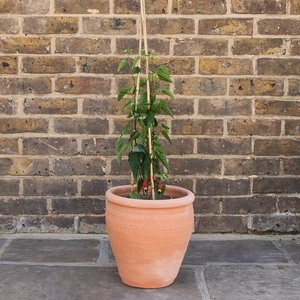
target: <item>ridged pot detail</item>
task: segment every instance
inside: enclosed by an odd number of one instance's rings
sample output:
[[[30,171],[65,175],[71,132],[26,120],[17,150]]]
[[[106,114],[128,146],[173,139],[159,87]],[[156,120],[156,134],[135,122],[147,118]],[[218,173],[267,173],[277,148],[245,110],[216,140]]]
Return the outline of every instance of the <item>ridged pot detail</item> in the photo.
[[[138,200],[127,198],[131,189],[131,185],[110,188],[106,193],[106,223],[110,244],[115,257],[119,273],[122,281],[126,284],[130,286],[142,288],[158,288],[167,286],[173,283],[178,274],[182,262],[185,254],[193,227],[194,221],[193,203],[195,194],[181,187],[171,186],[166,187],[165,195],[171,196],[173,199],[165,200]]]

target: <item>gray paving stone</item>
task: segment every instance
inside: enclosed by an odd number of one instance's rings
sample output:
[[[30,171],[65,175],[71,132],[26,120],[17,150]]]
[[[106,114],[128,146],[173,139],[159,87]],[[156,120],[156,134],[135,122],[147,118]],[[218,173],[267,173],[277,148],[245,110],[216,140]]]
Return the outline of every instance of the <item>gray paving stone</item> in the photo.
[[[244,263],[256,263],[260,262],[265,263],[277,262],[283,263],[287,262],[287,260],[282,252],[275,247],[271,241],[257,240],[225,240],[223,241],[190,241],[183,263],[183,264],[198,265],[205,264],[209,262]]]
[[[0,269],[0,283],[1,299],[10,300],[38,300],[42,299],[53,300],[88,300],[92,299],[111,300],[152,300],[156,299],[189,300],[202,299],[197,287],[197,283],[195,277],[195,271],[191,269],[182,269],[174,284],[168,287],[160,289],[137,289],[126,286],[120,280],[116,268],[79,267],[41,266],[25,266],[7,265],[3,264]]]
[[[71,262],[96,262],[99,256],[100,241],[94,240],[64,240],[30,239],[19,239],[15,240],[12,240],[0,259],[0,261],[23,262],[62,262],[66,263]]]
[[[6,241],[5,239],[0,239],[0,248],[3,246]]]
[[[300,239],[292,239],[294,240],[286,241],[281,241],[281,243],[286,250],[289,254],[295,263],[300,264]],[[300,296],[299,297],[300,299]]]
[[[277,266],[267,265],[262,266],[246,265],[231,265],[227,266],[210,266],[205,272],[205,277],[207,281],[207,285],[211,300],[283,300],[299,300],[300,296],[300,266],[296,265]]]

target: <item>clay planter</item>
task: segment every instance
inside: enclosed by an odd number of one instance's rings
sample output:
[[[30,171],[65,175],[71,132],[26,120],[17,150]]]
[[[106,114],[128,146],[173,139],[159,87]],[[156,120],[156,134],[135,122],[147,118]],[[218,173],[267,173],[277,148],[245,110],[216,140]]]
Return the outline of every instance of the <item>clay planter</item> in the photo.
[[[169,200],[137,200],[126,198],[129,195],[131,186],[125,186],[113,187],[106,192],[106,222],[109,239],[116,261],[119,273],[121,278],[124,283],[130,286],[144,288],[158,288],[167,286],[173,283],[178,273],[187,248],[191,233],[193,228],[194,218],[193,206],[194,194],[188,190],[180,187],[172,186],[167,186],[165,193],[173,198]]]

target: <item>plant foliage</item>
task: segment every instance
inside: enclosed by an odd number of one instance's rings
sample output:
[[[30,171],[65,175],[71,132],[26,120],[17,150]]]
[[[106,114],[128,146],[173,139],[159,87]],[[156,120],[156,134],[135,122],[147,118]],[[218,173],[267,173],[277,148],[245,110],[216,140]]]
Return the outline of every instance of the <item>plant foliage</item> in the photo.
[[[149,73],[142,76],[142,71],[140,65],[145,65],[146,55],[142,54],[132,59],[131,51],[124,51],[128,55],[119,63],[118,72],[125,68],[129,68],[131,76],[131,86],[120,88],[117,99],[124,102],[123,108],[128,110],[127,121],[117,142],[116,147],[116,151],[118,162],[120,165],[124,152],[128,153],[128,159],[133,178],[133,183],[137,185],[137,190],[132,192],[130,198],[142,198],[149,199],[153,190],[150,184],[154,184],[154,198],[152,194],[152,199],[159,199],[164,192],[165,188],[164,180],[168,178],[169,164],[164,150],[161,145],[160,137],[164,137],[171,145],[171,140],[169,134],[169,127],[162,122],[162,118],[156,118],[160,115],[167,115],[173,118],[173,115],[166,101],[157,97],[164,95],[164,98],[176,99],[168,87],[168,83],[172,83],[168,69],[165,65],[156,66],[154,62],[155,54],[147,54],[149,63]],[[150,95],[148,95],[146,84],[150,84]],[[153,175],[151,179],[150,167],[152,163],[153,170]],[[149,136],[152,140],[149,144]]]

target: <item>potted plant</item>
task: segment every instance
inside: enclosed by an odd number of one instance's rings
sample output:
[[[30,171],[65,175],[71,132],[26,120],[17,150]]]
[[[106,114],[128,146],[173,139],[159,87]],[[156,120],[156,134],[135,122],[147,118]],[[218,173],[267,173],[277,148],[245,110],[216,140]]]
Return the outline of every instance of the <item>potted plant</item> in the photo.
[[[106,191],[106,222],[109,239],[114,254],[121,279],[127,285],[143,288],[155,288],[164,287],[172,284],[178,273],[187,248],[194,221],[193,205],[194,197],[193,193],[181,187],[165,185],[169,170],[169,164],[159,138],[165,138],[170,144],[169,127],[157,117],[162,114],[173,117],[172,113],[164,99],[157,100],[164,95],[174,100],[174,96],[166,85],[172,82],[166,65],[156,66],[154,60],[155,55],[148,54],[145,17],[145,6],[143,0],[141,0],[141,21],[144,38],[144,48],[142,52],[142,38],[140,38],[139,56],[132,58],[131,51],[126,51],[127,57],[120,62],[119,71],[127,66],[131,74],[132,86],[121,88],[118,95],[118,101],[124,101],[123,108],[128,109],[128,119],[117,142],[116,149],[119,164],[125,151],[128,155],[128,160],[131,171],[131,184],[113,187]]]

